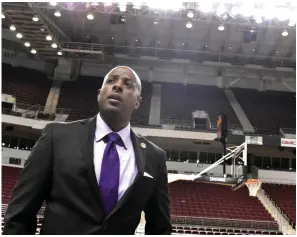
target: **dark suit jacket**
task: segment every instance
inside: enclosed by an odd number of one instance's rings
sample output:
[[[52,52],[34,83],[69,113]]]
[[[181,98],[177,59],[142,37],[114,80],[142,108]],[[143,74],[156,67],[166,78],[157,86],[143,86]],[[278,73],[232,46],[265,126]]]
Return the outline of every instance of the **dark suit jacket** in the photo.
[[[134,148],[138,173],[133,184],[128,188],[108,217],[104,215],[102,202],[94,168],[93,157],[93,151],[96,122],[96,117],[90,119],[64,124],[53,123],[46,126],[41,137],[33,149],[21,173],[8,206],[4,221],[3,234],[35,234],[36,226],[36,215],[45,199],[47,205],[40,234],[134,234],[136,228],[139,223],[142,209],[144,210],[146,219],[145,234],[171,234],[170,211],[166,163],[166,153],[161,149],[141,136],[137,135],[131,130],[131,137]],[[144,172],[150,174],[154,179],[144,176]],[[140,145],[145,142],[146,148]]]

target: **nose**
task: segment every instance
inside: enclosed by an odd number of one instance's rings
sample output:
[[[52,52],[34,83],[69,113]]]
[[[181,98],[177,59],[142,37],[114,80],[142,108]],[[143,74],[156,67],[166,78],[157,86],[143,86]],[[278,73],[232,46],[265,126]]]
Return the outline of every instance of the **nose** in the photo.
[[[117,92],[122,92],[123,91],[123,87],[121,82],[117,81],[119,82],[116,82],[113,86],[113,90],[115,90]]]

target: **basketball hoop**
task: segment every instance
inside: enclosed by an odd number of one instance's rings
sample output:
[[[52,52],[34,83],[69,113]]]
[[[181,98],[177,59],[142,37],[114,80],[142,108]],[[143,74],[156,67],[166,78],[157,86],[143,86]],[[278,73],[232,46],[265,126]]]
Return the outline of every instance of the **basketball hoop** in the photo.
[[[257,193],[261,186],[262,182],[261,180],[255,179],[248,179],[245,184],[246,184],[246,185],[249,190],[249,196],[256,196]]]

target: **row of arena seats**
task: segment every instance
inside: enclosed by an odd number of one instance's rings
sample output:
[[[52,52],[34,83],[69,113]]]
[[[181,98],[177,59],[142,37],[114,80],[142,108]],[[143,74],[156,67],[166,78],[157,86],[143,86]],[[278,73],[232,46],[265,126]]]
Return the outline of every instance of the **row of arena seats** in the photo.
[[[232,90],[234,94],[248,118],[253,126],[257,128],[257,133],[265,134],[278,133],[280,128],[296,128],[296,93],[291,92],[271,91],[261,92],[256,90],[236,88],[233,88]]]
[[[191,114],[193,110],[201,110],[206,111],[209,115],[212,123],[216,123],[218,113],[223,112],[227,114],[228,120],[230,125],[240,124],[238,119],[225,94],[224,90],[214,86],[196,85],[186,85],[179,83],[159,83],[162,85],[161,100],[161,121],[167,121],[169,123],[176,123],[179,127],[175,129],[183,128],[179,121],[186,121],[192,123],[192,116]],[[260,92],[256,90],[233,88],[234,94],[253,126],[257,127],[256,133],[278,132],[280,127],[285,128],[295,128],[296,109],[295,94],[293,93],[272,91]],[[15,68],[7,64],[2,64],[3,74],[2,88],[3,93],[12,95],[16,97],[18,103],[24,103],[34,105],[45,105],[51,87],[53,83],[44,73],[35,70],[23,68]],[[77,81],[66,81],[62,83],[57,107],[71,109],[69,121],[88,118],[94,116],[98,111],[97,98],[98,88],[102,86],[103,78],[81,76]],[[143,80],[142,100],[142,106],[133,114],[131,123],[137,125],[147,125],[149,116],[151,98],[152,94],[152,83]]]
[[[180,181],[169,184],[169,192],[171,203],[171,215],[180,216],[215,218],[247,220],[270,221],[275,221],[268,213],[257,198],[249,197],[247,188],[242,188],[235,192],[231,191],[229,186],[183,181]],[[6,166],[2,166],[2,203],[8,203],[11,193],[21,169]]]
[[[212,227],[207,227],[181,226],[173,225],[172,233],[182,234],[203,235],[282,235],[282,233],[278,231],[264,230],[241,229],[237,228],[232,228]]]
[[[266,210],[258,199],[254,197],[250,197],[248,193],[248,189],[244,187],[235,192],[231,191],[230,187],[224,185],[210,184],[198,182],[179,181],[169,184],[169,192],[171,200],[171,214],[178,216],[190,216],[214,218],[234,219],[245,220],[274,221],[270,214]]]
[[[267,212],[258,199],[249,196],[247,188],[242,188],[236,191],[231,191],[229,186],[186,181],[179,181],[169,184],[169,192],[171,203],[171,216],[189,217],[215,218],[228,221],[232,220],[271,223],[271,231],[260,229],[248,229],[213,227],[190,227],[178,225],[174,225],[173,232],[179,234],[205,234],[209,235],[216,234],[220,235],[233,234],[267,234],[271,235],[280,234],[274,229],[277,229],[277,225],[271,216]],[[287,185],[263,184],[263,188],[283,211],[294,221],[296,202],[295,186]],[[7,204],[21,169],[13,167],[2,166],[2,204]],[[43,218],[39,218],[39,227],[42,223]],[[289,209],[285,208],[289,205]]]

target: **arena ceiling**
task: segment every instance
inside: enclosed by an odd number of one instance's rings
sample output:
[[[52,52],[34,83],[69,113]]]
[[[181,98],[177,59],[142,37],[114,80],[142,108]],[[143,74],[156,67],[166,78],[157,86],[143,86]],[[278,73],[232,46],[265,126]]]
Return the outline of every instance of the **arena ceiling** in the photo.
[[[232,0],[217,1],[213,0],[190,3],[181,2],[176,0],[165,4],[159,1],[158,5],[130,3],[101,3],[96,2],[82,3],[16,3],[10,2],[2,3],[2,28],[9,29],[14,24],[15,42],[13,46],[29,53],[33,48],[38,52],[34,55],[43,59],[56,59],[62,57],[95,61],[102,61],[105,57],[125,55],[132,57],[153,57],[165,59],[186,59],[196,62],[210,61],[240,64],[254,64],[268,66],[296,67],[296,21],[297,9],[294,1],[267,1],[262,0],[238,1]],[[17,38],[16,33],[21,33],[22,38]],[[29,42],[28,47],[23,45]],[[269,5],[265,5],[266,1]]]

